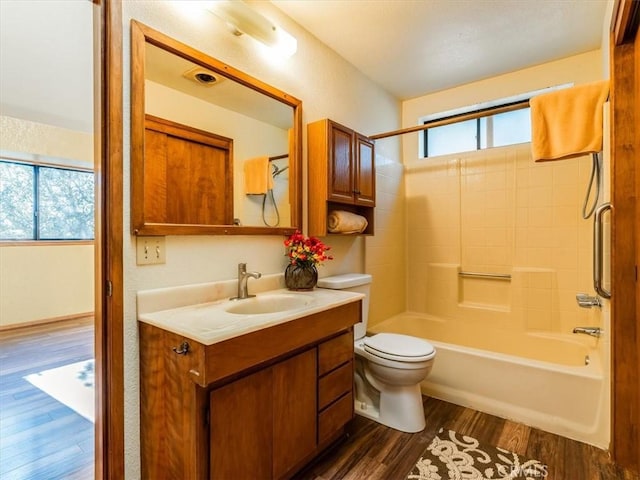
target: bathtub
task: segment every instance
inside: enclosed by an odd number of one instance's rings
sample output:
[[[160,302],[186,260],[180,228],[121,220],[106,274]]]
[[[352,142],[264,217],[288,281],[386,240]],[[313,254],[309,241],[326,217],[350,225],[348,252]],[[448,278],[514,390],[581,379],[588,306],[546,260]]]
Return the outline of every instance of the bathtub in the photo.
[[[444,320],[420,314],[403,313],[368,328],[371,334],[385,332],[406,334],[424,338],[435,346],[437,353],[433,369],[421,386],[423,394],[521,423],[605,449],[609,446],[609,395],[596,338],[556,334],[541,334],[500,331],[488,335],[478,330],[479,326],[471,323],[461,328],[451,328]]]

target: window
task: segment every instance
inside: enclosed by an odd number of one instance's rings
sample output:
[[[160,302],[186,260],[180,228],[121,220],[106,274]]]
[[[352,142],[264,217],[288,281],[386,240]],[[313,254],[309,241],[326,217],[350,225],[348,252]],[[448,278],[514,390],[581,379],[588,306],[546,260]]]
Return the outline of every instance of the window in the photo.
[[[486,116],[456,122],[452,116],[452,123],[431,128],[424,131],[424,157],[430,157],[522,143],[529,142],[531,138],[530,115],[530,109],[527,107],[491,115],[490,109]],[[433,120],[423,122],[426,124]]]
[[[90,240],[94,238],[94,174],[90,171],[76,169],[28,164],[4,160],[0,160],[0,240]]]

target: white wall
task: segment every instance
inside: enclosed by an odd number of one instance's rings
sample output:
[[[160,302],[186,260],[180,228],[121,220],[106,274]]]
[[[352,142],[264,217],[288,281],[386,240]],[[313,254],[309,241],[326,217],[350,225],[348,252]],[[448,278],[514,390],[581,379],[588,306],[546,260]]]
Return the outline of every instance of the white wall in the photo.
[[[402,109],[402,117],[403,127],[418,125],[418,119],[424,116],[519,95],[548,87],[570,83],[584,83],[604,79],[602,68],[602,53],[599,49],[586,53],[539,65],[434,93],[403,102]],[[412,134],[403,136],[403,149],[405,162],[415,161],[418,157],[419,134]]]
[[[0,244],[0,327],[12,326],[23,323],[89,313],[94,311],[94,246],[85,244],[36,245],[32,244]],[[36,159],[44,164],[48,161],[87,168],[93,167],[93,139],[91,134],[6,116],[0,116],[0,148],[5,156],[23,159]]]
[[[130,174],[129,144],[130,140],[129,112],[130,98],[130,20],[135,19],[295,96],[303,101],[303,124],[327,117],[346,125],[364,134],[372,134],[397,128],[400,122],[399,102],[365,77],[358,71],[266,2],[252,2],[256,9],[278,22],[298,39],[298,53],[289,59],[276,61],[264,57],[254,40],[246,36],[234,37],[217,17],[197,7],[198,2],[154,1],[123,2],[124,42],[124,153],[125,179],[124,210],[125,232],[130,228],[129,180]],[[283,272],[286,263],[281,236],[243,236],[237,237],[207,236],[167,236],[167,264],[137,268],[135,260],[135,238],[125,233],[124,244],[125,312],[125,407],[126,479],[140,478],[139,449],[139,413],[138,344],[135,297],[138,290],[235,278],[237,262],[247,262],[249,268],[266,274]],[[326,239],[333,248],[334,260],[319,269],[321,276],[349,271],[362,271],[365,267],[365,239],[331,237]],[[402,168],[397,147],[384,150],[376,159],[383,164],[381,170],[389,178],[399,179]],[[393,260],[404,248],[387,252],[386,260],[401,266],[403,257]],[[306,176],[306,128],[304,128],[303,157]],[[383,182],[386,189],[400,188],[399,182]],[[376,227],[384,228],[384,215]],[[188,5],[197,6],[187,11]]]
[[[0,327],[16,326],[24,323],[92,313],[94,309],[94,244],[86,245],[59,244],[59,245],[0,246]]]

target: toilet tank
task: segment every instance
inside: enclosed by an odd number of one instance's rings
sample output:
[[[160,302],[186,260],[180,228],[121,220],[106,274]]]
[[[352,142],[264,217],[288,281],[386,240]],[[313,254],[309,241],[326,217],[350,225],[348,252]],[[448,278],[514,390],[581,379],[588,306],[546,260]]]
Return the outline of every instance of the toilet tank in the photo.
[[[317,281],[317,286],[321,288],[350,291],[365,294],[365,298],[362,301],[362,315],[361,322],[354,325],[354,335],[355,339],[359,339],[365,336],[368,320],[370,287],[373,277],[369,274],[355,273],[344,274],[322,278]]]

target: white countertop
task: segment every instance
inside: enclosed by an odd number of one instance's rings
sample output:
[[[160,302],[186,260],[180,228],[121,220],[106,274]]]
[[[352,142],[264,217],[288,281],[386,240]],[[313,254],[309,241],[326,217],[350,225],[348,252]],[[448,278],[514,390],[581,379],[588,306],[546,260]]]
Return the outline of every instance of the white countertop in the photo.
[[[138,320],[177,334],[182,335],[205,345],[209,345],[265,328],[300,318],[363,299],[365,294],[343,291],[317,288],[311,291],[296,292],[285,289],[278,289],[257,293],[256,298],[272,296],[271,297],[299,301],[302,305],[293,309],[272,313],[248,314],[232,313],[226,311],[251,300],[230,300],[226,298],[208,302],[189,305],[184,305],[158,310],[154,308],[149,299],[156,297],[162,298],[162,307],[168,306],[166,299],[173,295],[172,289],[161,289],[166,294],[162,297],[153,291],[140,292],[138,296]],[[182,294],[187,287],[176,287]]]

